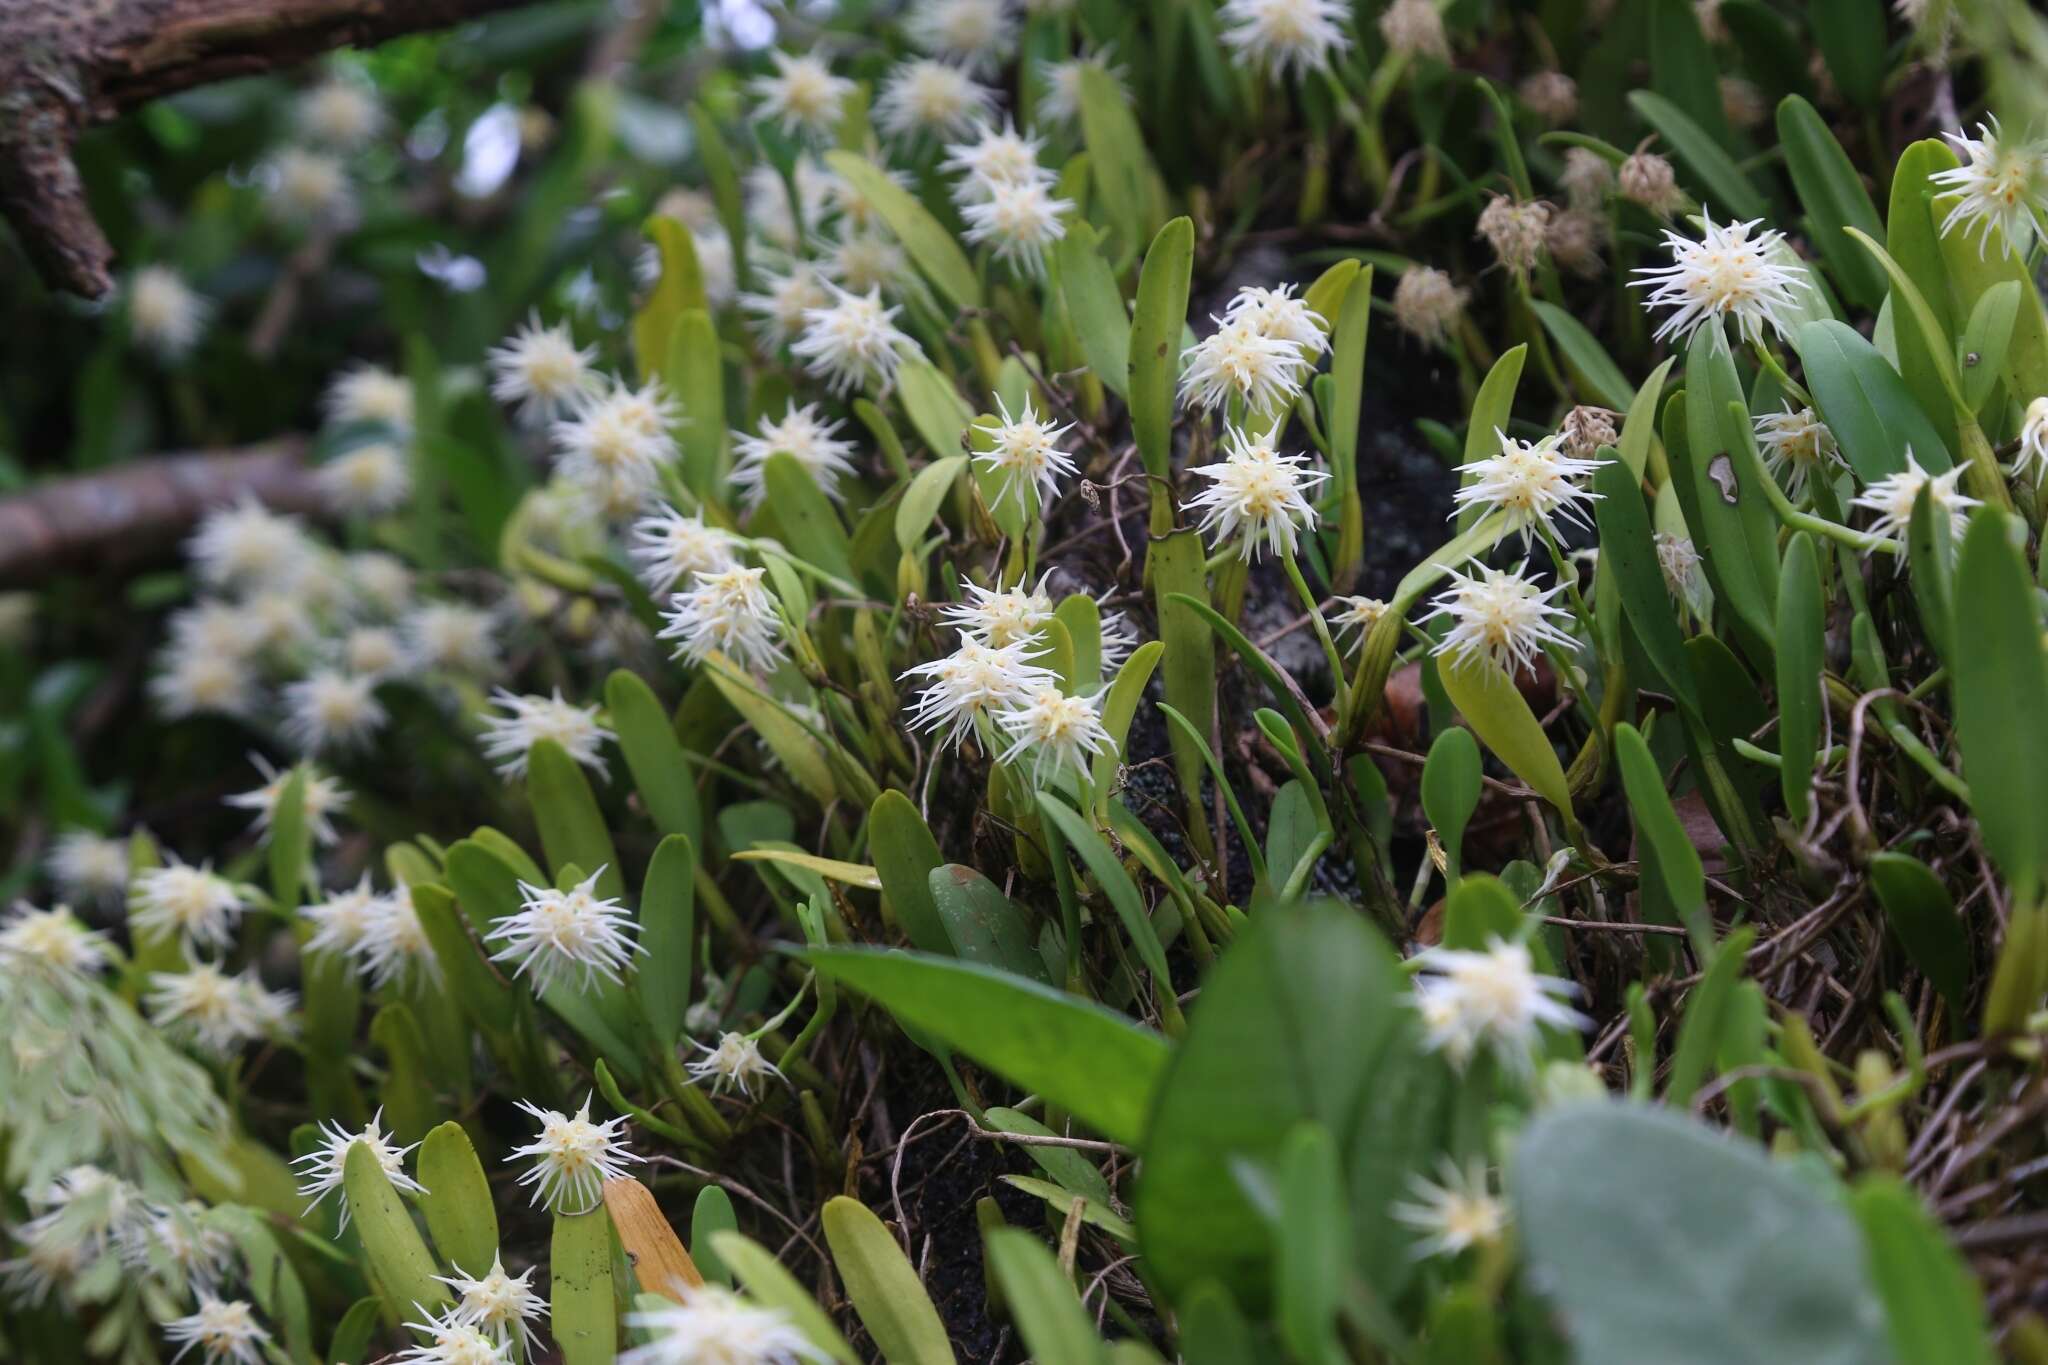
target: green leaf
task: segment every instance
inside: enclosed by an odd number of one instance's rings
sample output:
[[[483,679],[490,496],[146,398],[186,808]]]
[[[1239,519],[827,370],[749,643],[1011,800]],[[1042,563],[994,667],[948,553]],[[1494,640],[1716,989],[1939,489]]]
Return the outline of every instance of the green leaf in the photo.
[[[1521,780],[1552,805],[1570,822],[1575,820],[1564,770],[1549,739],[1514,680],[1488,656],[1476,655],[1458,659],[1439,669],[1439,676],[1449,698],[1489,749]]]
[[[1147,562],[1152,574],[1162,653],[1163,687],[1166,702],[1185,716],[1198,734],[1206,734],[1215,723],[1216,705],[1215,644],[1210,629],[1188,601],[1206,601],[1208,591],[1203,543],[1197,530],[1177,530],[1150,545]],[[1177,727],[1169,733],[1178,787],[1185,796],[1190,830],[1199,851],[1210,848],[1208,829],[1199,795],[1205,763],[1200,746]]]
[[[691,1230],[689,1252],[700,1273],[707,1282],[731,1287],[734,1274],[717,1252],[719,1235],[737,1232],[737,1217],[730,1197],[722,1187],[712,1184],[701,1189],[692,1207]]]
[[[870,809],[868,829],[870,855],[898,924],[916,948],[924,952],[943,954],[954,951],[927,880],[944,862],[927,824],[903,792],[892,789],[881,793]]]
[[[1517,896],[1498,878],[1486,873],[1475,873],[1463,879],[1446,898],[1444,907],[1442,947],[1460,950],[1484,950],[1494,938],[1506,942],[1519,942],[1525,938],[1525,919]]]
[[[542,738],[529,751],[527,787],[547,862],[555,870],[572,863],[594,873],[602,866],[595,893],[606,898],[623,897],[624,886],[610,832],[581,767],[556,740]]]
[[[1006,1184],[1045,1201],[1054,1217],[1064,1221],[1078,1198],[1081,1203],[1080,1221],[1108,1233],[1129,1248],[1136,1248],[1136,1232],[1133,1226],[1115,1212],[1108,1202],[1100,1202],[1068,1190],[1051,1182],[1025,1176],[1005,1175],[1000,1178]]]
[[[783,534],[784,542],[798,558],[842,579],[852,580],[851,549],[844,523],[811,474],[787,452],[777,451],[767,458],[764,475],[765,496]]]
[[[1179,1344],[1184,1365],[1263,1365],[1267,1358],[1255,1348],[1251,1327],[1230,1294],[1219,1282],[1210,1279],[1194,1286],[1179,1303]]]
[[[373,1018],[369,1031],[370,1041],[385,1052],[386,1070],[380,1097],[394,1137],[403,1144],[418,1141],[433,1125],[441,1111],[430,1076],[435,1069],[429,1064],[426,1043],[414,1011],[402,1001],[393,1001],[384,1005]]]
[[[811,1294],[785,1270],[767,1249],[736,1231],[715,1232],[710,1243],[720,1259],[732,1268],[753,1300],[766,1307],[782,1312],[810,1343],[841,1365],[863,1365],[862,1357],[856,1355]]]
[[[1322,732],[1312,723],[1290,679],[1268,655],[1249,640],[1242,632],[1206,603],[1190,595],[1176,593],[1169,599],[1195,613],[1213,632],[1233,649],[1247,666],[1265,685],[1279,709],[1302,739],[1311,741]],[[1323,744],[1309,742],[1306,755],[1321,777],[1327,777],[1328,756]]]
[[[1944,1365],[1991,1365],[1997,1359],[1978,1282],[1941,1227],[1928,1213],[1914,1192],[1891,1175],[1871,1175],[1860,1182],[1849,1197],[1849,1210],[1862,1229],[1867,1268],[1883,1306],[1896,1358],[1903,1362],[1940,1362]]]
[[[702,668],[722,696],[754,729],[792,778],[821,805],[830,803],[838,794],[838,786],[823,745],[788,709],[766,692],[751,678],[715,654],[705,660]]]
[[[1170,1296],[1213,1277],[1250,1302],[1270,1291],[1271,1234],[1233,1174],[1240,1163],[1271,1163],[1297,1123],[1317,1119],[1342,1136],[1406,1009],[1394,954],[1355,912],[1330,902],[1276,906],[1251,919],[1211,970],[1160,1088],[1147,1129],[1134,1209],[1152,1275]]]
[[[661,840],[649,864],[639,905],[640,942],[646,953],[634,970],[633,987],[655,1039],[664,1049],[673,1048],[681,1038],[695,973],[695,881],[698,865],[693,843],[687,835],[671,834]]]
[[[1654,535],[1637,476],[1624,461],[1605,461],[1594,473],[1593,486],[1600,499],[1595,510],[1601,556],[1608,569],[1600,595],[1615,591],[1634,635],[1664,686],[1684,710],[1696,717],[1700,705],[1678,622],[1656,554]]]
[[[1499,434],[1509,427],[1513,403],[1528,352],[1527,343],[1521,343],[1504,351],[1489,370],[1475,397],[1464,435],[1462,464],[1471,464],[1499,453]],[[1478,521],[1482,514],[1475,505],[1459,511],[1457,525],[1461,533]],[[1447,561],[1454,566],[1470,555]],[[1431,558],[1440,561],[1447,558],[1441,554]],[[1476,476],[1468,473],[1462,478],[1467,481]]]
[[[1977,299],[1959,343],[1959,379],[1965,406],[1971,413],[1980,413],[2003,374],[2021,305],[2022,286],[2019,281],[2006,280],[1991,286]]]
[[[1781,787],[1790,823],[1803,828],[1812,804],[1811,789],[1822,720],[1825,614],[1826,608],[1818,554],[1809,533],[1800,530],[1788,543],[1780,582],[1776,663]]]
[[[1882,0],[1811,0],[1807,14],[1826,69],[1843,95],[1851,102],[1868,110],[1876,108],[1889,67],[1889,51],[1881,36],[1886,32],[1887,15]]]
[[[443,977],[447,992],[479,1027],[492,1035],[504,1035],[513,1025],[517,1003],[513,988],[485,961],[485,954],[472,939],[449,890],[437,884],[425,883],[410,887],[413,905]]]
[[[701,104],[693,101],[686,107],[696,135],[696,156],[733,250],[736,276],[744,285],[749,277],[746,269],[745,248],[748,234],[740,185],[730,149],[715,120]]]
[[[549,1329],[565,1365],[611,1365],[616,1354],[618,1319],[613,1281],[612,1229],[609,1214],[602,1204],[582,1214],[555,1214],[548,1269],[552,1283]]]
[[[1112,1205],[1110,1186],[1100,1170],[1078,1150],[1063,1146],[1036,1143],[1023,1146],[1025,1153],[1065,1191],[1085,1196],[1106,1208]],[[989,1108],[985,1115],[989,1128],[1028,1137],[1054,1137],[1058,1135],[1038,1121],[1013,1109],[998,1106]]]
[[[1647,468],[1648,456],[1656,434],[1658,407],[1666,378],[1677,357],[1673,356],[1665,359],[1635,393],[1627,408],[1618,450],[1621,460],[1639,483]]]
[[[1566,1105],[1540,1113],[1523,1131],[1510,1162],[1517,1225],[1532,1283],[1540,1284],[1579,1365],[1635,1365],[1648,1358],[1666,1365],[1706,1365],[1740,1361],[1797,1361],[1804,1365],[1864,1365],[1889,1358],[1881,1309],[1862,1268],[1860,1237],[1840,1203],[1748,1141],[1730,1138],[1665,1109],[1604,1102]]]
[[[900,365],[897,374],[897,393],[905,413],[920,438],[935,457],[948,457],[963,454],[963,438],[975,415],[946,376],[922,358],[910,358]]]
[[[687,418],[676,430],[685,484],[701,498],[716,500],[722,493],[728,471],[727,432],[720,341],[710,314],[700,307],[685,310],[674,327],[663,375],[669,391],[678,399]]]
[[[1308,1121],[1296,1127],[1285,1139],[1276,1165],[1280,1215],[1274,1226],[1280,1240],[1274,1265],[1274,1290],[1281,1335],[1295,1360],[1339,1362],[1347,1358],[1336,1334],[1336,1321],[1352,1239],[1336,1143],[1328,1126]]]
[[[1154,980],[1155,991],[1167,1002],[1173,998],[1173,982],[1164,951],[1143,900],[1131,878],[1095,829],[1075,810],[1050,793],[1037,792],[1037,805],[1042,815],[1051,820],[1069,846],[1078,855],[1114,909],[1135,951]]]
[[[409,1213],[376,1156],[364,1142],[352,1142],[344,1158],[343,1188],[353,1225],[389,1312],[408,1318],[417,1310],[432,1311],[450,1302],[446,1289],[434,1278],[437,1267]]]
[[[430,1131],[422,1143],[417,1158],[417,1179],[427,1192],[418,1199],[436,1248],[442,1259],[470,1276],[480,1278],[488,1272],[498,1255],[499,1229],[489,1182],[467,1134],[460,1124],[450,1120]]]
[[[233,1239],[245,1270],[246,1294],[272,1323],[280,1325],[291,1361],[308,1365],[314,1360],[310,1311],[304,1283],[261,1211],[244,1206],[224,1205],[207,1210],[201,1217],[202,1224],[227,1233]]]
[[[1339,580],[1355,569],[1363,556],[1363,511],[1357,485],[1357,453],[1374,270],[1369,266],[1357,271],[1343,294],[1341,304],[1331,318],[1331,366],[1332,393],[1328,411],[1330,458],[1339,505],[1339,539],[1333,566]]]
[[[1106,819],[1110,796],[1118,766],[1123,762],[1129,729],[1155,668],[1165,649],[1163,641],[1153,639],[1138,647],[1123,663],[1109,687],[1101,709],[1101,722],[1111,744],[1094,759],[1092,784],[1097,796],[1096,814],[1099,821]]]
[[[1678,817],[1649,746],[1635,726],[1623,721],[1614,728],[1615,755],[1627,795],[1631,819],[1636,830],[1645,888],[1654,885],[1678,922],[1693,930],[1695,938],[1711,942],[1711,924],[1706,922],[1704,874],[1700,858]]]
[[[2020,302],[2004,365],[2007,392],[2017,398],[2048,393],[2048,308],[2034,284],[2026,253],[1982,250],[1980,237],[1960,231],[1936,235],[1935,249],[1952,296],[1945,318],[1951,323],[1970,316],[1987,292],[2001,284],[2013,283],[2021,286]],[[1901,164],[1916,163],[1929,174],[1956,166],[1955,154],[1940,142],[1928,141],[1911,146]],[[1938,317],[1944,315],[1928,285],[1920,284],[1919,290]],[[1925,211],[1945,216],[1954,200],[1923,204]],[[1911,271],[1917,284],[1925,271]],[[1922,184],[1926,192],[1933,193],[1934,187]]]
[[[825,160],[881,218],[919,269],[958,310],[978,310],[983,302],[980,282],[972,265],[953,235],[911,194],[892,181],[871,161],[847,151],[826,151]]]
[[[1873,257],[1891,281],[1895,329],[1918,328],[1928,349],[1928,357],[1946,393],[1958,409],[1965,408],[1956,369],[1956,360],[1947,329],[1912,279],[1874,238],[1853,226],[1843,230]]]
[[[1669,100],[1651,91],[1637,90],[1627,95],[1631,108],[1671,144],[1674,151],[1705,191],[1701,198],[1727,219],[1748,220],[1770,216],[1763,196],[1709,131]]]
[[[914,553],[922,541],[959,474],[970,462],[965,453],[938,458],[918,471],[895,510],[893,525],[897,545],[906,553]]]
[[[1953,466],[1949,449],[1916,398],[1875,347],[1844,323],[1826,321],[1806,324],[1794,332],[1794,342],[1806,374],[1806,382],[1845,459],[1865,484],[1905,470],[1908,448],[1923,468],[1938,474]]]
[[[1099,251],[1100,240],[1093,227],[1081,220],[1070,223],[1056,250],[1060,287],[1082,356],[1101,382],[1122,398],[1128,391],[1131,324],[1113,273]]]
[[[1098,199],[1118,233],[1120,254],[1134,250],[1154,224],[1164,215],[1163,196],[1128,96],[1119,79],[1098,65],[1083,64],[1080,79],[1080,115],[1089,168]]]
[[[1875,314],[1884,301],[1888,286],[1882,272],[1838,228],[1853,225],[1875,238],[1884,232],[1875,207],[1849,158],[1812,105],[1800,95],[1792,94],[1781,100],[1776,113],[1776,126],[1794,186],[1815,230],[1811,237],[1847,300],[1856,307]]]
[[[1754,939],[1754,931],[1746,927],[1735,931],[1716,947],[1701,980],[1687,996],[1666,1087],[1665,1100],[1681,1110],[1689,1108],[1693,1098],[1710,1073],[1716,1057],[1723,1052],[1732,999],[1740,981],[1748,950]]]
[[[2048,761],[2048,655],[2024,555],[2013,543],[2020,531],[2015,520],[1987,508],[1976,513],[1965,535],[1956,570],[1953,689],[1956,733],[1983,842],[2005,876],[2015,907],[2033,904],[2048,872]]]
[[[299,905],[305,890],[305,869],[311,847],[311,832],[306,820],[305,801],[307,771],[304,765],[297,765],[286,777],[275,806],[270,825],[267,855],[273,897],[278,907],[289,912]]]
[[[1719,327],[1702,327],[1695,332],[1688,352],[1684,401],[1684,440],[1666,442],[1683,511],[1718,600],[1727,605],[1747,630],[1744,647],[1763,652],[1774,636],[1778,519],[1759,483],[1761,468],[1738,454],[1738,445],[1752,440],[1749,430],[1730,431],[1729,404],[1744,398],[1725,339]]]
[[[1908,560],[1910,579],[1923,631],[1944,663],[1953,664],[1954,587],[1955,549],[1951,536],[1951,521],[1946,509],[1936,509],[1930,482],[1917,493],[1907,533]]]
[[[1652,88],[1721,147],[1732,141],[1719,86],[1717,64],[1691,0],[1648,0],[1648,47]]]
[[[1181,335],[1186,321],[1193,252],[1193,224],[1184,216],[1163,225],[1149,247],[1140,274],[1135,312],[1129,339],[1129,405],[1134,437],[1145,470],[1156,478],[1171,476],[1173,414],[1180,364]],[[1155,534],[1168,529],[1154,526]]]
[[[371,1342],[382,1320],[382,1310],[378,1298],[370,1296],[358,1300],[341,1316],[328,1346],[327,1359],[337,1365],[362,1365],[372,1359]]]
[[[1890,926],[1909,958],[1959,1014],[1965,1007],[1971,975],[1971,954],[1967,928],[1956,912],[1948,888],[1925,863],[1909,855],[1891,850],[1874,854],[1867,866],[1871,882]]]
[[[1163,1038],[1100,1006],[994,968],[925,955],[854,948],[811,949],[804,957],[822,974],[871,997],[912,1028],[928,1034],[1083,1121],[1111,1140],[1134,1145],[1169,1050]]]
[[[927,873],[927,892],[946,938],[942,953],[1048,985],[1052,981],[1023,911],[987,878],[973,869],[957,864],[944,864]]]
[[[876,1215],[854,1199],[838,1195],[824,1204],[822,1223],[833,1261],[856,1312],[884,1360],[893,1365],[953,1365],[955,1359],[944,1327],[925,1289],[899,1245]]]
[[[1477,808],[1482,792],[1482,761],[1478,744],[1471,731],[1452,725],[1437,736],[1430,749],[1422,772],[1421,793],[1424,810],[1446,857],[1448,884],[1455,885],[1462,871],[1462,841],[1467,823]]]
[[[693,770],[676,736],[671,718],[646,682],[628,669],[614,670],[605,684],[605,697],[610,726],[639,793],[657,829],[665,834],[685,836],[694,843],[702,838],[702,814]]]
[[[1022,1230],[1005,1227],[990,1230],[986,1240],[987,1260],[1032,1359],[1048,1362],[1071,1362],[1075,1365],[1107,1365],[1107,1352],[1067,1275],[1042,1243]]]
[[[1621,370],[1590,331],[1572,315],[1556,305],[1540,299],[1530,299],[1530,305],[1546,330],[1557,343],[1576,379],[1584,397],[1614,410],[1625,411],[1630,407],[1635,391]]]
[[[690,228],[674,218],[656,213],[647,219],[642,227],[657,249],[661,270],[654,288],[632,322],[634,347],[643,379],[661,373],[670,356],[671,341],[678,321],[687,310],[709,311],[709,306]]]

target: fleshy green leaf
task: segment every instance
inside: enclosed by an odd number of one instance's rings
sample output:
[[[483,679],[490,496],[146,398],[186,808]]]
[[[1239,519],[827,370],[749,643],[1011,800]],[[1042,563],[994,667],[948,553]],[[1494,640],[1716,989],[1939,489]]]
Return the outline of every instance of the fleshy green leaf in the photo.
[[[1948,889],[1926,864],[1907,854],[1890,850],[1874,854],[1868,865],[1870,879],[1888,923],[1910,959],[1958,1013],[1964,1009],[1971,976],[1971,954],[1967,928],[1957,914]]]
[[[1810,102],[1794,93],[1781,100],[1776,113],[1776,126],[1789,170],[1802,204],[1815,228],[1811,237],[1850,304],[1874,314],[1883,303],[1888,288],[1882,272],[1838,228],[1854,225],[1875,238],[1884,232],[1877,211],[1849,158]]]
[[[1193,224],[1183,216],[1167,223],[1152,241],[1140,273],[1136,307],[1129,340],[1129,406],[1134,435],[1145,471],[1157,478],[1170,477],[1175,393],[1179,375],[1181,334],[1186,321],[1193,252]],[[1154,526],[1155,533],[1168,528]]]
[[[697,859],[693,843],[687,835],[671,834],[660,841],[650,862],[639,903],[640,943],[646,951],[634,970],[633,986],[655,1039],[665,1048],[673,1048],[681,1037],[695,973],[695,883]]]
[[[1457,659],[1439,668],[1439,676],[1450,700],[1497,758],[1570,821],[1575,819],[1564,771],[1550,740],[1512,678],[1492,659],[1481,655]]]
[[[1812,804],[1811,790],[1824,703],[1821,687],[1824,658],[1825,602],[1818,554],[1809,533],[1800,531],[1788,542],[1780,584],[1776,662],[1781,786],[1790,822],[1803,827]]]
[[[627,669],[618,669],[607,678],[605,693],[609,722],[639,794],[657,828],[666,834],[682,835],[694,842],[702,838],[702,817],[694,773],[675,734],[670,716],[643,679]]]
[[[528,759],[527,789],[548,864],[556,869],[572,863],[593,873],[602,867],[595,890],[598,895],[614,899],[624,895],[623,881],[611,835],[583,770],[557,741],[543,738],[532,747]]]
[[[1849,1210],[1861,1227],[1868,1270],[1882,1304],[1896,1358],[1904,1362],[1940,1362],[1944,1365],[1990,1365],[1999,1358],[1993,1346],[1979,1284],[1938,1223],[1928,1213],[1914,1192],[1891,1175],[1870,1175],[1849,1196]]]
[[[990,1230],[986,1240],[987,1260],[1032,1359],[1047,1362],[1070,1362],[1074,1365],[1106,1365],[1107,1352],[1067,1275],[1042,1243],[1022,1230],[1007,1227]]]
[[[365,1143],[353,1142],[344,1159],[344,1193],[356,1232],[390,1312],[408,1318],[417,1308],[431,1311],[449,1302],[447,1290],[434,1278],[437,1267],[409,1213],[376,1156]]]
[[[1087,222],[1071,222],[1056,249],[1061,289],[1082,356],[1103,384],[1121,397],[1128,391],[1131,324],[1113,273],[1099,251],[1099,237]]]
[[[1450,725],[1433,742],[1423,769],[1421,791],[1424,810],[1446,857],[1448,884],[1455,885],[1462,871],[1462,841],[1467,823],[1477,808],[1482,792],[1482,762],[1477,742],[1470,730]]]
[[[1986,508],[1976,514],[1964,538],[1956,570],[1953,687],[1956,731],[1982,840],[2007,880],[2015,907],[2034,903],[2048,870],[2048,761],[2048,658],[2024,556],[2013,544],[2014,520]]]
[[[972,265],[952,234],[909,192],[890,179],[873,162],[847,151],[826,151],[825,160],[880,217],[918,268],[958,310],[978,310],[983,302],[980,282]]]
[[[856,1355],[811,1294],[785,1270],[767,1249],[733,1230],[712,1234],[711,1246],[744,1285],[750,1298],[763,1305],[784,1313],[809,1342],[841,1365],[863,1365],[862,1357]]]
[[[1651,91],[1636,90],[1627,95],[1630,106],[1667,141],[1703,189],[1702,199],[1718,213],[1738,221],[1769,217],[1764,197],[1709,131],[1671,101]]]
[[[611,1365],[616,1354],[618,1318],[613,1281],[612,1230],[609,1214],[602,1204],[587,1213],[554,1215],[548,1272],[552,1283],[549,1328],[565,1365]]]
[[[915,947],[924,952],[943,954],[954,951],[927,880],[944,861],[928,826],[904,793],[893,789],[880,794],[869,811],[869,852],[896,920]]]
[[[883,1358],[893,1365],[954,1365],[955,1359],[944,1326],[926,1291],[898,1243],[876,1215],[857,1201],[841,1195],[825,1202],[821,1222],[836,1267],[855,1310]]]
[[[468,1135],[458,1122],[449,1121],[430,1131],[422,1143],[417,1156],[417,1178],[426,1190],[419,1202],[437,1251],[443,1259],[473,1277],[485,1276],[498,1254],[499,1228],[489,1183]]]

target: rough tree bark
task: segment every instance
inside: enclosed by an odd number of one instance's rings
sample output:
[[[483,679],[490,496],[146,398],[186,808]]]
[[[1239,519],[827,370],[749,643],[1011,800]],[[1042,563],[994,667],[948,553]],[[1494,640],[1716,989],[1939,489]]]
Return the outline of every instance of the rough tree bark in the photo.
[[[299,64],[336,47],[372,45],[404,34],[445,27],[485,14],[519,7],[533,0],[0,0],[0,206],[43,277],[53,286],[96,299],[111,290],[112,248],[93,217],[71,153],[81,131],[152,100],[200,85]]]
[[[290,437],[221,453],[167,455],[138,460],[114,470],[54,481],[0,502],[0,588],[37,586],[61,569],[108,570],[142,562],[174,545],[207,510],[251,495],[276,510],[319,516],[325,503],[304,460],[305,440]]]

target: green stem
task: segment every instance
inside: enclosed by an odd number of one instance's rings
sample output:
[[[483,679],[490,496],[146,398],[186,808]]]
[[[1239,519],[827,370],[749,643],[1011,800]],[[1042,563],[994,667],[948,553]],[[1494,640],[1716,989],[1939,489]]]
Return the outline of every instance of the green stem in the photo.
[[[1333,693],[1338,711],[1343,712],[1346,677],[1342,656],[1334,644],[1317,598],[1306,582],[1301,572],[1292,546],[1283,543],[1282,560],[1289,577],[1306,608],[1331,670]]]

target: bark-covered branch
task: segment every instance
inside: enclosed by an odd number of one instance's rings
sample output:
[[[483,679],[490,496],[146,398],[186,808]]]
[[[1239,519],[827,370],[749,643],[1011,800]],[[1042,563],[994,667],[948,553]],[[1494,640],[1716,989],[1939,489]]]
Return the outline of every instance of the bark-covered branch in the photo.
[[[54,481],[0,501],[0,588],[38,585],[60,570],[118,568],[163,552],[182,538],[207,510],[250,496],[280,511],[318,514],[323,503],[305,459],[306,441],[291,437],[222,453],[167,455],[134,461],[111,471]]]
[[[216,81],[293,66],[337,47],[373,45],[404,34],[446,27],[487,13],[520,7],[532,0],[0,0],[0,208],[50,285],[93,298],[111,290],[112,248],[93,217],[71,154],[81,131],[160,97]]]

